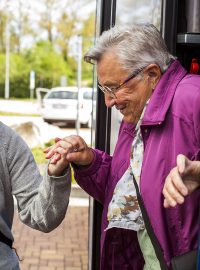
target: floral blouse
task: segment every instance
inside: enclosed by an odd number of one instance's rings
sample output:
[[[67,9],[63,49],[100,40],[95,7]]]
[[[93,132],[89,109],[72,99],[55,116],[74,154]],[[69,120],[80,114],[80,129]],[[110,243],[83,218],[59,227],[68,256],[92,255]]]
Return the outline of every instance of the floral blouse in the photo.
[[[140,126],[146,109],[147,103],[136,126],[136,135],[133,141],[131,150],[130,165],[129,167],[117,184],[114,190],[113,196],[108,208],[108,212],[107,217],[109,222],[108,226],[105,230],[115,227],[134,230],[137,231],[144,228],[144,223],[141,211],[138,202],[132,174],[134,174],[136,180],[139,184],[140,177],[144,150]]]

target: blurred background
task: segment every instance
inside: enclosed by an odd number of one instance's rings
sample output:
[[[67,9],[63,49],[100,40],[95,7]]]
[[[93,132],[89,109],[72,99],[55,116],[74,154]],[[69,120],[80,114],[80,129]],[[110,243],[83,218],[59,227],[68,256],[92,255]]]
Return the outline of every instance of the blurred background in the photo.
[[[0,7],[0,120],[12,128],[21,135],[31,149],[42,175],[46,162],[42,149],[54,143],[54,137],[62,137],[73,134],[79,134],[84,137],[87,143],[91,146],[91,139],[93,84],[93,66],[83,63],[82,56],[94,42],[95,23],[96,1],[90,0],[38,0],[34,1],[28,0],[0,0]],[[68,212],[64,221],[56,230],[48,234],[40,233],[29,228],[20,222],[16,208],[13,229],[15,240],[14,245],[17,249],[21,262],[21,270],[68,270],[88,269],[88,219],[89,197],[78,187],[74,179]],[[89,95],[85,93],[83,89],[90,89]],[[53,88],[55,96],[49,95]],[[45,94],[50,97],[45,98]]]

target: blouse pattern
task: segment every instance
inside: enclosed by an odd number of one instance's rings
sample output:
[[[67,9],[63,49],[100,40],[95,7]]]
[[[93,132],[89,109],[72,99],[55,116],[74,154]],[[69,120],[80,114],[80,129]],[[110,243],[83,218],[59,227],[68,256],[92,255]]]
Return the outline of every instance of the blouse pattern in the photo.
[[[140,177],[143,157],[144,149],[142,137],[140,128],[141,124],[147,105],[144,108],[140,118],[137,124],[135,129],[136,135],[134,138],[131,149],[130,166],[118,182],[114,190],[113,196],[108,208],[108,212],[107,217],[109,224],[106,230],[114,227],[119,228],[130,229],[136,231],[138,231],[145,228],[144,222],[140,208],[138,202],[136,191],[133,180],[133,173],[139,187]]]

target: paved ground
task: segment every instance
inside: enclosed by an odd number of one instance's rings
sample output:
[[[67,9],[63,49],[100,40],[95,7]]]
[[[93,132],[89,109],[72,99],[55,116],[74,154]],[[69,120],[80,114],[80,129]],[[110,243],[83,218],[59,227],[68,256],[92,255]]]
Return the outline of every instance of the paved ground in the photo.
[[[88,203],[87,199],[83,199],[83,203],[78,203],[83,206],[74,206],[72,197],[71,204],[68,209],[67,215],[61,225],[55,230],[49,234],[45,234],[34,230],[21,223],[18,218],[17,213],[15,213],[13,231],[15,239],[14,245],[17,249],[19,257],[23,259],[21,263],[21,270],[88,270]]]

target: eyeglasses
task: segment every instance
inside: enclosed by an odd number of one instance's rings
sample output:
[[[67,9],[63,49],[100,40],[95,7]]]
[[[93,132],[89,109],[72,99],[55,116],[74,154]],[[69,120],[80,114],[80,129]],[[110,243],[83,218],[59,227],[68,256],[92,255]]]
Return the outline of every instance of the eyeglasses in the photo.
[[[132,79],[139,75],[140,71],[141,73],[145,67],[138,69],[135,71],[130,75],[129,75],[127,79],[121,83],[116,87],[113,87],[103,86],[99,84],[98,85],[99,89],[105,94],[107,94],[111,96],[112,98],[116,98],[116,97],[115,93],[124,85]]]

